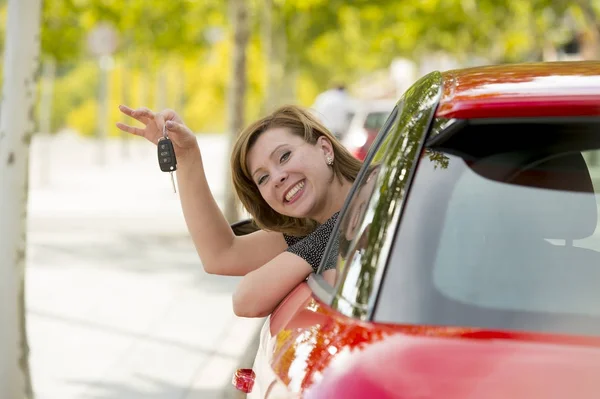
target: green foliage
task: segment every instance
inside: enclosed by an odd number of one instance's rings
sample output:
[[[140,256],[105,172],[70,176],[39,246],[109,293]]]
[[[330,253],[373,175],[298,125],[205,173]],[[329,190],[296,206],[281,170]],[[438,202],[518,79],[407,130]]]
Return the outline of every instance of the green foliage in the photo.
[[[51,57],[60,62],[71,60],[75,58],[80,54],[85,43],[84,41],[86,32],[82,23],[82,16],[79,9],[73,2],[68,0],[62,1],[53,0],[43,1],[41,20],[41,44],[42,54],[46,57]]]
[[[80,120],[93,124],[95,119],[95,97],[98,79],[98,69],[95,63],[91,61],[78,63],[75,68],[69,68],[69,72],[56,79],[53,95],[53,111],[51,114],[51,131],[55,131],[68,126],[75,128],[82,133],[87,134],[92,134],[93,130],[79,123]],[[83,110],[94,109],[93,113],[84,113],[82,119],[72,114],[80,115]]]
[[[569,14],[576,23],[597,29],[600,1],[596,0],[432,0],[412,1],[368,0],[272,0],[273,50],[276,61],[281,63],[282,75],[271,83],[281,100],[310,105],[317,94],[335,81],[352,82],[388,65],[395,58],[400,56],[418,60],[421,55],[440,50],[464,60],[474,56],[483,56],[491,63],[536,60],[545,44],[564,42],[571,32],[564,24],[564,16]],[[114,27],[119,39],[110,75],[110,126],[121,118],[115,107],[120,103],[147,107],[166,106],[179,110],[189,125],[197,131],[224,131],[227,121],[227,101],[230,78],[231,33],[227,0],[184,0],[170,1],[148,0],[44,0],[43,5],[41,42],[43,59],[57,60],[57,79],[55,83],[51,126],[54,131],[67,126],[86,134],[95,133],[99,73],[97,61],[92,58],[87,48],[87,36],[99,23],[108,23]],[[267,80],[265,71],[270,71],[261,34],[265,1],[254,0],[249,3],[252,9],[253,32],[248,51],[247,121],[263,113]],[[5,37],[6,1],[0,1],[0,38]]]

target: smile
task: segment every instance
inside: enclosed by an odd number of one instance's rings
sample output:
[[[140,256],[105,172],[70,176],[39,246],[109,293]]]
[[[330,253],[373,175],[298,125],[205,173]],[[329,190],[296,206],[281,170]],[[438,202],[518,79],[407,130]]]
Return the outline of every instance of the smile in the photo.
[[[285,197],[284,197],[286,202],[293,202],[300,194],[305,185],[304,180],[302,180],[294,186],[286,193]]]

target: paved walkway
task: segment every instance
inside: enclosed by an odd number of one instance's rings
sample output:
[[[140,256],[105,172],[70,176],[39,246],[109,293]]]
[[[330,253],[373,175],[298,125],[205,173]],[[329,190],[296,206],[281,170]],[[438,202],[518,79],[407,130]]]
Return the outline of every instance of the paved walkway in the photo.
[[[203,272],[191,240],[188,236],[177,196],[171,192],[169,175],[159,171],[152,145],[134,139],[125,158],[119,143],[109,144],[104,166],[97,163],[97,146],[68,135],[51,142],[35,139],[32,151],[26,285],[32,376],[37,399],[184,399],[232,397],[236,392],[230,387],[231,375],[262,321],[238,318],[231,311],[231,294],[237,283],[237,278],[207,275]],[[220,196],[224,176],[225,142],[222,138],[200,138],[211,186]]]

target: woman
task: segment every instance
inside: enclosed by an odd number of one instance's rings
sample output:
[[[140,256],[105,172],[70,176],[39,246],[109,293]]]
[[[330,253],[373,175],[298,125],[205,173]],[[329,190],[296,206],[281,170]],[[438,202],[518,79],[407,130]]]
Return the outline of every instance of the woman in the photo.
[[[178,162],[177,177],[181,202],[187,226],[206,272],[221,275],[244,276],[233,296],[233,306],[235,314],[242,317],[263,317],[269,315],[286,295],[318,267],[328,239],[338,214],[361,167],[361,162],[354,158],[310,112],[296,106],[285,106],[252,124],[242,131],[235,144],[231,158],[231,164],[234,187],[239,198],[259,227],[259,231],[243,236],[235,236],[212,195],[205,176],[200,149],[195,136],[174,111],[170,110],[154,113],[145,107],[135,110],[120,105],[121,112],[143,123],[146,127],[138,128],[117,122],[118,129],[144,137],[155,144],[162,136],[162,130],[164,125],[173,144]]]

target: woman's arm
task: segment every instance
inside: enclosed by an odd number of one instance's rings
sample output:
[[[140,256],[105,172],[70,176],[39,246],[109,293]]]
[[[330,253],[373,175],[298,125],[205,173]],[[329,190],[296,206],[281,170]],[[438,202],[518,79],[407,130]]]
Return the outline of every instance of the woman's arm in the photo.
[[[260,267],[285,250],[287,245],[281,233],[259,231],[240,237],[234,235],[232,229],[220,210],[210,190],[205,174],[200,151],[198,149],[196,156],[192,158],[186,158],[187,162],[178,164],[177,177],[183,214],[189,231],[206,272],[214,274],[242,276]]]
[[[233,308],[236,315],[242,317],[264,317],[270,314],[285,297],[313,271],[312,267],[303,259],[292,253],[284,252],[274,258],[263,266],[245,275],[233,295]]]
[[[313,271],[317,271],[325,252],[330,237],[338,216],[337,212],[324,223],[316,228],[312,233],[293,244],[283,253],[277,256],[263,266],[245,275],[233,296],[233,305],[236,315],[244,317],[263,317],[269,315],[286,296]],[[323,276],[332,286],[336,276],[335,270],[326,270]],[[330,267],[336,267],[333,263]],[[335,249],[333,253],[338,253]]]
[[[163,137],[163,127],[167,126],[167,133],[173,144],[178,163],[177,172],[180,199],[185,220],[203,266],[206,272],[213,274],[242,276],[266,263],[285,250],[287,245],[281,233],[277,233],[260,231],[240,237],[235,236],[229,224],[220,210],[212,194],[206,178],[201,154],[196,137],[174,111],[170,110],[154,113],[145,107],[135,110],[121,105],[120,111],[144,124],[144,128],[139,128],[120,123],[116,124],[119,129],[145,138],[155,144]]]

